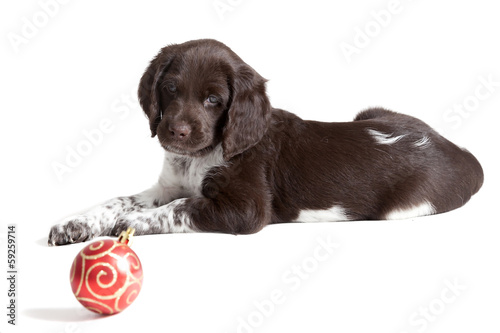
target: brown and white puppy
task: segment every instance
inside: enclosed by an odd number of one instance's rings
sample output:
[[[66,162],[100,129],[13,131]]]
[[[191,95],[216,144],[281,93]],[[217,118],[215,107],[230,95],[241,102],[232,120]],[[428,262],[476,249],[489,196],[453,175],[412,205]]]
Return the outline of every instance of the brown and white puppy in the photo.
[[[412,117],[382,109],[369,109],[358,114],[352,123],[328,123],[303,120],[293,114],[272,107],[266,95],[265,80],[225,45],[213,40],[198,40],[164,47],[153,60],[140,81],[139,92],[140,103],[149,119],[152,136],[157,136],[165,152],[164,165],[158,181],[152,188],[134,196],[114,198],[81,215],[70,217],[50,230],[48,245],[59,245],[84,241],[103,235],[117,235],[128,227],[135,227],[137,235],[180,232],[221,232],[235,234],[255,233],[270,223],[383,219],[400,219],[445,212],[464,205],[483,183],[483,170],[472,154],[448,141],[423,122]]]

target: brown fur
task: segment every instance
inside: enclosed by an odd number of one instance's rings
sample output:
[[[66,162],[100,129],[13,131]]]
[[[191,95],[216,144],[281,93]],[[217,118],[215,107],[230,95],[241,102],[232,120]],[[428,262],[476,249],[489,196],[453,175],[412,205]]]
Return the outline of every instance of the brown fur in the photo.
[[[214,40],[199,40],[163,48],[153,60],[141,80],[139,91],[140,102],[150,122],[152,136],[157,135],[163,147],[174,152],[192,156],[200,156],[209,152],[218,144],[222,144],[226,166],[212,170],[203,182],[203,197],[189,199],[181,209],[188,211],[196,227],[201,230],[234,233],[252,233],[271,223],[292,221],[305,209],[322,210],[337,205],[344,207],[350,220],[369,219],[382,219],[392,210],[409,208],[427,199],[439,214],[461,206],[482,186],[483,176],[481,166],[471,154],[448,141],[419,119],[382,109],[370,109],[358,114],[354,122],[340,123],[325,123],[305,120],[285,111],[271,108],[265,89],[265,80],[226,46]],[[388,145],[377,144],[369,134],[369,129],[404,137],[396,143]],[[180,123],[190,127],[189,137],[181,140],[175,137],[171,129]],[[425,135],[431,143],[419,149],[413,145]],[[217,105],[206,105],[205,100],[210,94],[218,97]],[[177,88],[174,94],[164,89],[172,85]]]

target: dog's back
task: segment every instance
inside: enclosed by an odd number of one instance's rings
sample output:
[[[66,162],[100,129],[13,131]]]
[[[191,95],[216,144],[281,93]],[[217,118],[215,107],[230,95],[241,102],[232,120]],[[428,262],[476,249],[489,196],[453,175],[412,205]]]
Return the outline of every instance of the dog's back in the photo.
[[[412,117],[382,109],[369,109],[358,114],[354,122],[342,123],[329,123],[306,121],[280,110],[274,110],[275,128],[270,131],[272,145],[278,146],[273,177],[273,197],[280,198],[273,205],[277,222],[289,220],[305,221],[379,219],[397,219],[445,212],[462,206],[479,190],[483,181],[482,168],[473,155],[448,141],[423,122]]]

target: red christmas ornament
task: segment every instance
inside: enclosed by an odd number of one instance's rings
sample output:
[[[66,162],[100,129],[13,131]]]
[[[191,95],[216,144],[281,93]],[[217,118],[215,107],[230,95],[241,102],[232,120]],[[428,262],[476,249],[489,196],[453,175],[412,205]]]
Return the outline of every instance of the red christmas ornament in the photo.
[[[133,302],[138,295],[142,286],[143,274],[141,262],[133,250],[129,247],[131,239],[135,230],[130,228],[122,233],[118,240],[107,239],[94,242],[84,248],[75,258],[71,267],[70,280],[73,292],[78,301],[86,308],[97,313],[109,315],[121,312]]]

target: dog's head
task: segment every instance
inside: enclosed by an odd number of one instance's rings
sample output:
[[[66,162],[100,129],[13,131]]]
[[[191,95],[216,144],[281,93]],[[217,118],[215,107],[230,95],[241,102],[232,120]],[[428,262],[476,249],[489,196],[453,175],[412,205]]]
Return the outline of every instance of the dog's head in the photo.
[[[265,80],[225,45],[214,40],[196,40],[163,48],[151,62],[141,79],[138,92],[141,105],[149,120],[152,137],[157,135],[162,146],[165,150],[188,156],[201,156],[209,152],[221,142],[225,161],[253,146],[261,140],[269,125],[271,109],[265,88]]]

